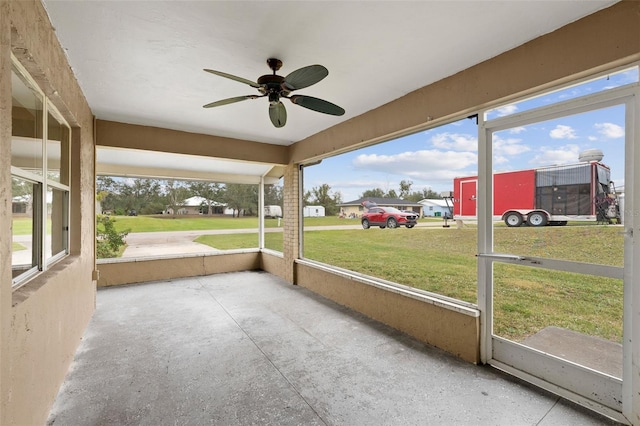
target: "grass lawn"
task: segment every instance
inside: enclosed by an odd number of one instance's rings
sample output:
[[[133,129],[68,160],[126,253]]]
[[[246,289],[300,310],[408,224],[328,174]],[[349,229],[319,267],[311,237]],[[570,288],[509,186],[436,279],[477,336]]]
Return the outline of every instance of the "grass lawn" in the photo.
[[[183,231],[198,230],[225,229],[243,229],[258,228],[258,217],[243,217],[239,218],[215,216],[211,217],[204,216],[192,217],[177,216],[175,219],[168,215],[166,216],[111,216],[115,221],[116,230],[121,231],[128,229],[133,232]],[[341,225],[358,224],[360,221],[341,219],[335,216],[328,217],[315,217],[305,218],[304,222],[306,226],[320,226]],[[282,220],[267,218],[265,221],[265,228],[273,228],[282,226]]]
[[[12,250],[13,252],[17,251],[26,250],[26,247],[18,243],[14,242],[12,242]]]
[[[473,303],[477,302],[476,228],[466,227],[462,229],[450,228],[446,229],[404,228],[394,229],[305,231],[304,239],[305,257],[344,268]],[[550,325],[561,327],[619,342],[622,337],[622,281],[512,265],[495,264],[495,301],[494,330],[496,334],[518,341]],[[534,256],[599,263],[620,266],[623,258],[622,236],[617,227],[605,226],[573,227],[568,226],[537,228],[495,228],[496,251]],[[255,247],[257,238],[256,234],[202,235],[197,241],[221,249]],[[282,233],[266,233],[265,246],[275,250],[282,251]]]

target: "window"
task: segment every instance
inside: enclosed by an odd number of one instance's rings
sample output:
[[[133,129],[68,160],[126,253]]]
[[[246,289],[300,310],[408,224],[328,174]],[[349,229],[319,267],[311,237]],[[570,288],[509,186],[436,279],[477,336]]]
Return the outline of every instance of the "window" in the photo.
[[[31,277],[68,253],[69,229],[70,129],[60,115],[44,96],[22,67],[14,60],[12,70],[12,133],[11,156],[12,190],[12,220],[13,224],[12,247],[12,271],[14,288],[22,284]]]
[[[324,205],[327,212],[323,222],[304,221],[302,256],[305,260],[320,262],[388,283],[392,282],[426,292],[431,297],[451,299],[468,306],[477,302],[477,227],[474,221],[450,227],[444,219],[450,215],[434,214],[434,205],[444,201],[440,193],[451,193],[456,176],[473,175],[477,173],[477,125],[475,120],[464,118],[439,127],[421,131],[386,142],[325,158],[319,163],[303,167],[303,195],[311,205]],[[418,206],[423,205],[430,215],[419,219],[417,226],[388,227],[382,220],[377,226],[362,227],[363,212],[380,213],[392,206],[402,209],[408,208],[407,204]],[[367,199],[380,206],[365,208],[362,204]],[[342,225],[337,230],[329,225]]]

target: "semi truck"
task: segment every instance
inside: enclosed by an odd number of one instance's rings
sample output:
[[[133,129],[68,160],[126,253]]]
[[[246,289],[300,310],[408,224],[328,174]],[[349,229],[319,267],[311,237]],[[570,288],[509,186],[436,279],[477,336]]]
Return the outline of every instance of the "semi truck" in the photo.
[[[602,155],[595,161],[581,161],[577,163],[498,173],[493,174],[493,211],[494,219],[503,220],[508,227],[518,227],[524,224],[531,226],[566,225],[568,221],[596,221],[604,223],[621,223],[620,211],[615,186],[611,179],[611,172],[608,166],[600,162]],[[454,178],[453,205],[454,220],[477,219],[477,176]]]

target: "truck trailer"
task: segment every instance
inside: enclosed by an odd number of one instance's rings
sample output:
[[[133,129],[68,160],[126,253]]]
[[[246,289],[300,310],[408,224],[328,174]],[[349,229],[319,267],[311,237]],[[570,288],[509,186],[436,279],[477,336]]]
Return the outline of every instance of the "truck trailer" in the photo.
[[[516,227],[526,224],[530,226],[566,225],[569,220],[597,221],[604,223],[621,223],[620,215],[614,183],[610,179],[611,173],[609,167],[598,161],[587,161],[578,163],[499,173],[493,174],[493,215],[496,220],[503,220],[508,227]],[[454,220],[477,219],[477,176],[454,178],[453,205]]]

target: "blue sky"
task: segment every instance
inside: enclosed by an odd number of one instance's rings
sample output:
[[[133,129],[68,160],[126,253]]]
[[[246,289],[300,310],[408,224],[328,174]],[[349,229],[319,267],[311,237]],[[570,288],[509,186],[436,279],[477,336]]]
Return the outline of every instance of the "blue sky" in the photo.
[[[378,188],[398,191],[400,180],[413,181],[412,190],[432,189],[437,192],[453,190],[453,177],[473,175],[477,173],[477,127],[475,119],[464,119],[459,121],[380,144],[325,159],[318,165],[305,168],[304,182],[305,192],[326,182],[334,192],[340,191],[343,202],[357,199],[364,190]],[[494,171],[503,171],[527,169],[543,166],[578,162],[578,154],[587,149],[601,149],[604,154],[603,162],[612,169],[612,179],[618,187],[624,185],[624,106],[610,108],[506,130],[494,134]],[[639,81],[637,68],[515,104],[507,105],[488,113],[488,119],[511,114]]]

